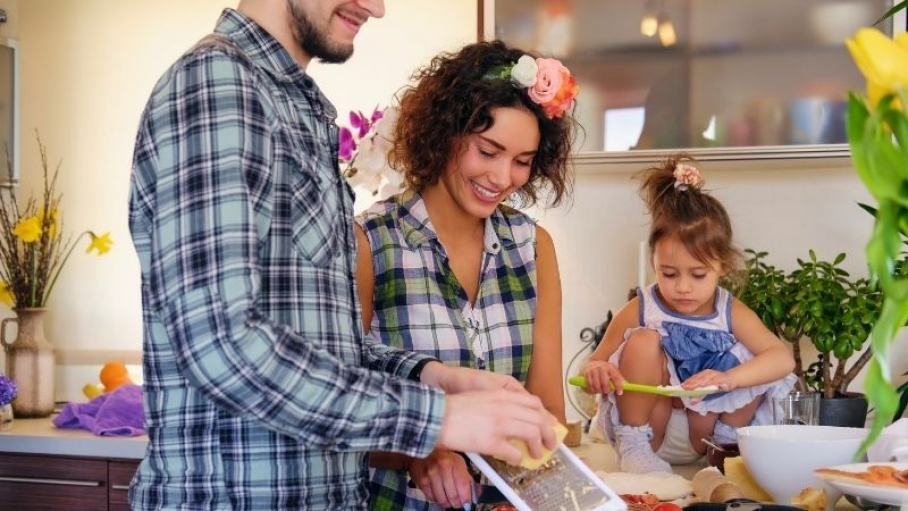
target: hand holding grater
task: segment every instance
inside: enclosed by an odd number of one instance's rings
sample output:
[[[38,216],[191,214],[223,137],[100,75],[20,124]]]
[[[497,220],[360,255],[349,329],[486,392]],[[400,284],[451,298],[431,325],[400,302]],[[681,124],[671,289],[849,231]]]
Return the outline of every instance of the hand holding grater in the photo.
[[[481,471],[519,511],[626,511],[627,507],[623,500],[612,490],[572,452],[562,444],[553,453],[550,459],[538,468],[532,470],[513,466],[491,457],[467,452],[469,458]]]

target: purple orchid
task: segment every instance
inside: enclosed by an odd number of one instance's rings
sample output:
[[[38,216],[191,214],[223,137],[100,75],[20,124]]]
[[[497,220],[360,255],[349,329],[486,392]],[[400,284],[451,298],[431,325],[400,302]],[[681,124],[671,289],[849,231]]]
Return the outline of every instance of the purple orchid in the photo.
[[[350,162],[353,158],[354,153],[357,147],[357,143],[353,136],[352,130],[346,127],[341,127],[339,133],[339,141],[338,158],[345,162]]]
[[[380,109],[376,106],[371,116],[371,122],[373,125],[379,120],[383,117],[385,110],[384,108]]]
[[[367,117],[362,112],[356,111],[350,111],[350,123],[353,128],[358,129],[358,139],[362,139],[368,132],[371,127],[371,123]]]

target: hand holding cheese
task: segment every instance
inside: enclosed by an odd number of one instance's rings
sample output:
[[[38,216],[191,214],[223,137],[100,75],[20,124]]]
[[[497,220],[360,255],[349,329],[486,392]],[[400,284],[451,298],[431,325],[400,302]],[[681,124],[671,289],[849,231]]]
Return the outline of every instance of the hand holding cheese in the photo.
[[[460,452],[470,452],[493,456],[515,465],[519,464],[522,452],[509,441],[515,438],[526,442],[531,457],[541,457],[545,449],[553,450],[558,444],[552,427],[557,421],[543,406],[541,400],[522,389],[520,391],[506,390],[462,392],[455,394],[446,394],[445,415],[438,434],[436,446]]]
[[[549,460],[552,456],[555,450],[563,441],[567,433],[566,427],[560,423],[556,422],[553,425],[553,430],[558,443],[553,449],[544,449],[541,458],[536,458],[532,457],[528,449],[527,445],[523,440],[515,439],[510,440],[511,444],[520,450],[521,454],[521,458],[518,466],[531,470],[537,468]]]

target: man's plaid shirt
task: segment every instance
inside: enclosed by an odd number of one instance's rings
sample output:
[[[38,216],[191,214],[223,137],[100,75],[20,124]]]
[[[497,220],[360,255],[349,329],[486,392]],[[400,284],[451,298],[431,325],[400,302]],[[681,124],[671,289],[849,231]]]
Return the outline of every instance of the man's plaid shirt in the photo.
[[[351,191],[338,173],[336,112],[312,80],[275,39],[248,18],[228,8],[213,33],[180,58],[157,83],[141,119],[134,156],[130,203],[130,228],[141,265],[144,330],[145,409],[150,445],[129,493],[133,509],[216,509],[257,510],[365,508],[368,450],[393,450],[422,458],[434,447],[444,409],[444,394],[406,378],[424,357],[382,346],[364,345],[354,280],[355,262]]]

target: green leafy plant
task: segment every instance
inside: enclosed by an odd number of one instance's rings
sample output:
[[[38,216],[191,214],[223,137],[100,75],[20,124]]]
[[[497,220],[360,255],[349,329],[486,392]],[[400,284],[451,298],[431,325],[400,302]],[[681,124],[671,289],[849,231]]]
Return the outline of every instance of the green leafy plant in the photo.
[[[839,265],[847,258],[843,252],[831,262],[822,260],[810,249],[808,259],[797,259],[797,269],[787,272],[767,263],[767,253],[748,249],[745,270],[734,281],[727,283],[737,297],[757,314],[766,326],[778,336],[791,344],[796,363],[795,372],[803,387],[821,391],[826,399],[846,394],[849,385],[872,357],[872,351],[865,346],[882,303],[882,296],[877,286],[866,278],[853,278]],[[818,360],[806,367],[800,342],[807,338],[819,353]],[[849,365],[849,361],[856,355],[856,359]]]
[[[866,248],[871,275],[877,280],[884,296],[882,311],[874,326],[871,339],[873,355],[865,380],[865,394],[876,411],[870,432],[860,451],[871,445],[899,408],[900,397],[892,380],[889,356],[898,331],[908,320],[908,278],[903,271],[897,271],[903,245],[902,237],[908,229],[908,103],[908,33],[902,33],[892,38],[875,29],[861,28],[847,44],[854,61],[867,82],[867,93],[849,93],[846,129],[853,163],[862,181],[877,203],[874,227]],[[908,6],[908,2],[902,1],[885,14],[884,19]]]

